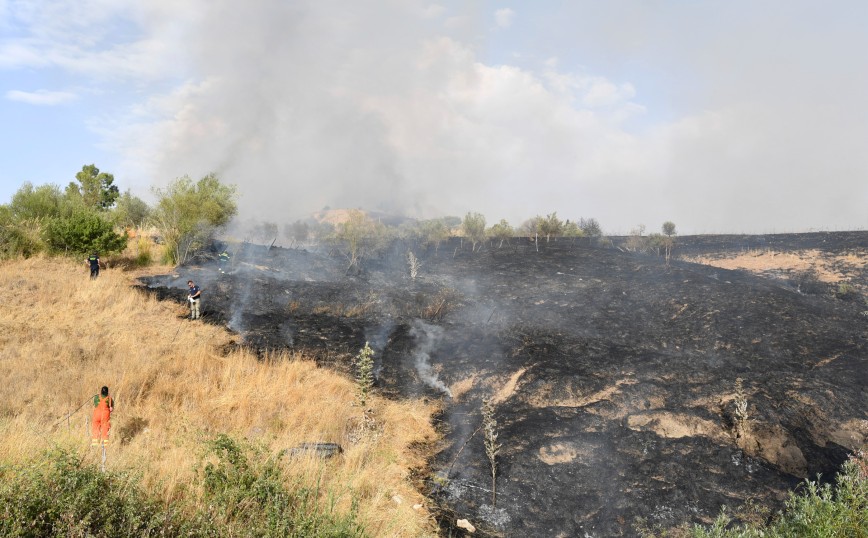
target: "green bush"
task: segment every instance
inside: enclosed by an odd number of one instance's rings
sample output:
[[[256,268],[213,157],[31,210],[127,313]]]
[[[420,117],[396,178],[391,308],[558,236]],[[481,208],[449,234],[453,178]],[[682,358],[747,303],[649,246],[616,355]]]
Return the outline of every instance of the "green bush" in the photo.
[[[193,494],[179,504],[169,505],[147,496],[136,475],[122,471],[101,472],[95,465],[85,464],[73,450],[55,449],[24,465],[0,465],[0,536],[32,537],[57,536],[121,537],[176,536],[199,537],[235,536],[254,537],[363,537],[365,532],[356,519],[356,504],[348,515],[336,514],[334,495],[324,504],[318,490],[288,482],[276,458],[268,458],[260,451],[242,445],[222,434],[207,444],[206,457],[214,461],[201,467],[204,509]]]
[[[792,493],[786,503],[785,511],[767,526],[730,526],[731,521],[724,511],[710,527],[694,527],[692,535],[696,538],[752,538],[757,537],[779,538],[802,537],[831,538],[868,538],[868,458],[864,451],[858,451],[844,464],[833,485],[809,481],[804,482],[802,491]]]
[[[845,282],[841,282],[838,286],[835,292],[835,295],[838,299],[846,301],[856,301],[860,298],[860,294],[852,284]]]
[[[30,257],[44,250],[45,246],[41,236],[41,227],[39,219],[26,219],[18,220],[13,217],[9,206],[0,206],[0,258],[4,259],[19,256]]]
[[[202,473],[209,518],[227,535],[235,536],[278,537],[360,537],[365,535],[362,527],[356,520],[355,502],[351,512],[345,516],[336,513],[334,509],[335,498],[330,496],[331,503],[321,507],[319,492],[299,484],[287,487],[284,475],[279,466],[279,458],[268,457],[260,451],[250,447],[245,448],[228,436],[220,435],[209,443],[209,455],[217,457],[217,462],[206,464]]]
[[[83,464],[78,456],[69,451],[56,449],[35,462],[24,466],[0,466],[0,535],[26,537],[59,536],[87,536],[104,537],[173,535],[202,536],[207,535],[205,527],[183,519],[175,510],[147,498],[132,475],[123,473],[101,472],[95,466]]]
[[[49,247],[55,252],[84,253],[96,251],[104,254],[122,251],[126,246],[126,237],[115,232],[112,224],[94,211],[82,210],[74,211],[70,216],[51,219],[45,229],[45,237]]]
[[[151,219],[160,231],[167,246],[166,253],[168,262],[178,265],[207,246],[212,239],[215,232],[227,224],[237,212],[236,195],[235,186],[223,184],[215,174],[208,174],[196,182],[187,176],[175,179],[164,189],[154,189],[158,201],[151,214]]]

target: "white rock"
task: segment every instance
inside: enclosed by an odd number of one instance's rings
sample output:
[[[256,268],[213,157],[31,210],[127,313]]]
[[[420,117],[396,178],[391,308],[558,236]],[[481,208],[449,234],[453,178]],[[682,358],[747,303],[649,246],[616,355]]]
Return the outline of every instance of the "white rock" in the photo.
[[[464,529],[470,533],[475,533],[475,527],[466,519],[459,519],[456,523],[457,527]]]

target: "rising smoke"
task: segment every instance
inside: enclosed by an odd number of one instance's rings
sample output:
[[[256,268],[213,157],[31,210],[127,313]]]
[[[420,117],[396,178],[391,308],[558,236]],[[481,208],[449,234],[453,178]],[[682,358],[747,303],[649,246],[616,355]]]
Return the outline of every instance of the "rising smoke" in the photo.
[[[431,354],[440,342],[443,336],[444,331],[442,327],[432,325],[420,320],[416,320],[412,323],[409,335],[415,339],[416,345],[412,353],[415,369],[422,380],[426,385],[445,394],[451,398],[452,394],[448,387],[439,379],[431,363]]]

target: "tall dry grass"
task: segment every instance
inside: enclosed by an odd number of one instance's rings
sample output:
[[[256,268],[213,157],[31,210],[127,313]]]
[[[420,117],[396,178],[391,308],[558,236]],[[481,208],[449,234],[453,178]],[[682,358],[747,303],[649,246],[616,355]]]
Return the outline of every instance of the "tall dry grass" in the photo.
[[[68,419],[64,418],[107,384],[116,400],[107,467],[138,470],[148,491],[169,502],[183,499],[194,503],[201,493],[195,469],[202,464],[203,442],[222,432],[257,443],[272,453],[310,441],[336,442],[344,447],[343,455],[329,460],[307,457],[286,459],[286,472],[336,499],[339,510],[349,510],[352,499],[359,501],[359,518],[373,536],[422,536],[436,534],[431,517],[425,508],[412,507],[426,502],[408,479],[412,470],[425,466],[425,455],[415,447],[429,445],[437,438],[429,420],[434,408],[418,402],[395,402],[373,397],[369,404],[377,421],[375,429],[357,432],[361,410],[356,405],[353,381],[317,366],[300,356],[276,355],[263,362],[242,349],[223,354],[232,337],[223,328],[186,320],[186,306],[160,301],[132,287],[131,275],[109,270],[90,282],[86,266],[61,259],[34,258],[0,263],[0,380],[0,462],[22,463],[55,443],[73,447],[85,460],[98,462],[100,454],[89,446],[89,402]]]

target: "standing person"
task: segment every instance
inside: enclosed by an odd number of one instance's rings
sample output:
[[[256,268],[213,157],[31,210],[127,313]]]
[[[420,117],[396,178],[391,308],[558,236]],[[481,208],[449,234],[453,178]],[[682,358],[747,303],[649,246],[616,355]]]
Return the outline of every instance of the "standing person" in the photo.
[[[224,249],[219,255],[219,270],[221,273],[225,273],[226,266],[228,265],[230,259],[230,255]]]
[[[86,263],[89,263],[90,269],[90,278],[95,279],[98,277],[100,269],[100,260],[98,252],[95,251],[87,258]]]
[[[108,436],[111,425],[110,420],[114,405],[114,401],[109,395],[109,390],[107,386],[103,386],[99,394],[94,395],[93,400],[94,408],[92,418],[92,441],[91,446],[104,446],[108,445]]]
[[[188,282],[189,291],[188,300],[190,302],[191,314],[191,320],[199,319],[200,315],[200,310],[201,290],[191,279]]]

